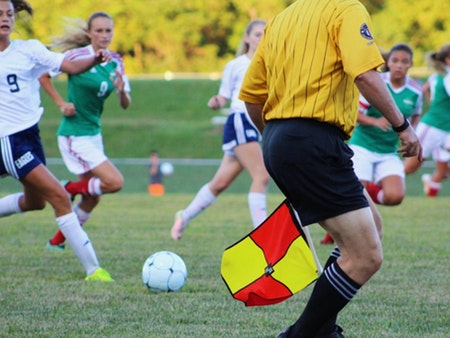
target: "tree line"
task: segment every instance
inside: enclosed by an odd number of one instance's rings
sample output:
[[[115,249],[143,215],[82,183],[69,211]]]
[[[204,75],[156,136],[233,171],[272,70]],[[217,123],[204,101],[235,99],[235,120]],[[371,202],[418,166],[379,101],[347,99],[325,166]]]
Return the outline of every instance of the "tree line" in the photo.
[[[64,0],[54,0],[50,3],[45,0],[32,0],[31,3],[35,11],[33,18],[23,17],[17,21],[15,38],[36,38],[47,44],[51,43],[51,38],[62,34],[66,18],[73,19],[80,18],[86,20],[94,11],[104,11],[112,15],[115,21],[115,35],[111,49],[123,54],[128,74],[172,72],[208,72],[221,71],[226,62],[233,57],[248,22],[254,19],[268,20],[295,1],[292,0],[248,0],[244,1],[230,0],[154,0],[140,1],[108,0],[96,1],[82,0],[71,2]],[[438,48],[449,40],[450,30],[448,15],[450,11],[450,0],[421,1],[399,0],[360,0],[372,15],[376,41],[383,50],[387,50],[396,43],[403,42],[410,44],[415,53],[415,66],[424,65],[425,54]]]

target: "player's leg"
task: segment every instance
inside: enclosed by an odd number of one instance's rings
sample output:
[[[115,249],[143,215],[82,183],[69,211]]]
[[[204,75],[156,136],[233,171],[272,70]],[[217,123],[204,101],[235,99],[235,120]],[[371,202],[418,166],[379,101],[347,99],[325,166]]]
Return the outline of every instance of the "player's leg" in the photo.
[[[267,215],[266,188],[269,182],[269,175],[265,167],[260,146],[258,142],[250,142],[244,144],[238,145],[234,150],[237,158],[241,164],[249,173],[252,179],[252,182],[249,189],[248,200],[249,207],[254,229],[258,226],[266,219]]]
[[[31,197],[37,195],[52,205],[58,226],[68,241],[71,247],[84,267],[88,277],[96,272],[100,267],[93,247],[86,233],[81,227],[75,214],[72,210],[71,202],[64,188],[56,178],[45,166],[41,164],[33,169],[30,173],[25,176],[21,181],[25,188],[25,195],[31,193]],[[107,275],[104,280],[108,280]]]
[[[378,189],[377,194],[370,194],[375,203],[380,204],[393,206],[401,203],[405,195],[406,190],[405,183],[405,174],[403,164],[397,155],[391,154],[387,154],[385,155],[380,155],[381,159],[375,167],[374,180]]]
[[[450,141],[450,137],[447,136],[445,142],[440,146],[435,148],[433,152],[433,158],[436,164],[434,172],[430,175],[431,174],[426,174],[422,175],[422,181],[424,185],[424,191],[428,197],[437,197],[442,186],[442,181],[447,178],[448,167],[448,163],[450,160],[450,151],[446,149],[448,148]]]
[[[123,177],[119,170],[109,161],[104,152],[103,143],[101,133],[93,136],[70,137],[62,136],[58,136],[58,145],[65,164],[69,171],[81,178],[76,182],[70,182],[66,184],[66,190],[72,195],[80,194],[84,195],[99,196],[105,193],[112,193],[120,190],[123,185]]]
[[[234,156],[227,153],[225,153],[220,165],[215,175],[211,181],[202,186],[190,204],[183,210],[176,212],[174,224],[171,230],[171,235],[174,240],[179,240],[190,221],[213,203],[216,199],[218,195],[230,185],[243,169],[241,165]]]

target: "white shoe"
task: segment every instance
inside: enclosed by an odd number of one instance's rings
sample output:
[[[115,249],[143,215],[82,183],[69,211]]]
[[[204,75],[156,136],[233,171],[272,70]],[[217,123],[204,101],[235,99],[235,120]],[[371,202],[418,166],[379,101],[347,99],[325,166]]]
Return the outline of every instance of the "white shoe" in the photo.
[[[180,240],[184,231],[186,228],[189,222],[185,222],[182,217],[183,210],[179,210],[181,211],[176,212],[173,226],[171,230],[171,237],[175,240]]]

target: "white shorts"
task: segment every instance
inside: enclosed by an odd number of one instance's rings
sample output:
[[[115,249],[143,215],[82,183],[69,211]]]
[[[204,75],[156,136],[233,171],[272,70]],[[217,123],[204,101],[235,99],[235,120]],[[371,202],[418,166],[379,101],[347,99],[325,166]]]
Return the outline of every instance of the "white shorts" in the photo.
[[[445,162],[449,160],[449,156],[448,152],[444,148],[444,144],[447,140],[445,139],[448,137],[449,133],[445,131],[428,125],[420,122],[419,123],[416,128],[416,133],[422,146],[422,154],[424,159],[426,159],[433,155],[433,160]]]
[[[449,162],[450,160],[450,134],[448,133],[441,146],[435,148],[432,153],[432,157],[434,161],[441,162]]]
[[[356,176],[361,180],[378,183],[385,177],[394,175],[403,178],[405,177],[404,166],[400,158],[395,154],[381,154],[370,151],[362,147],[354,145],[350,145],[350,146],[354,153],[352,159]]]
[[[107,160],[104,150],[101,133],[93,136],[58,136],[58,146],[64,162],[68,170],[75,175],[83,174],[95,168],[102,163]]]

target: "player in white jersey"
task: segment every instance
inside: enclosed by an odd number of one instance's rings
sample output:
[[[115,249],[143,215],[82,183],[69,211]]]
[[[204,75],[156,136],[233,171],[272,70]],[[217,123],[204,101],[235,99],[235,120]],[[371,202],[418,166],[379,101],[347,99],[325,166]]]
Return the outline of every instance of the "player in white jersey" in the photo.
[[[191,220],[214,202],[219,194],[227,188],[244,169],[248,171],[252,179],[248,197],[248,203],[254,229],[266,219],[266,189],[269,181],[269,177],[263,162],[262,152],[259,143],[261,137],[259,132],[249,118],[244,102],[238,99],[238,96],[244,76],[251,59],[262,36],[266,22],[259,20],[253,20],[247,27],[241,47],[237,52],[237,57],[226,65],[218,95],[213,96],[208,103],[208,107],[216,110],[224,107],[229,100],[231,100],[230,108],[231,112],[224,127],[222,148],[224,155],[221,164],[212,180],[202,187],[187,208],[176,213],[174,225],[171,230],[171,235],[174,240],[179,240]]]
[[[6,196],[0,199],[0,217],[35,210],[44,209],[47,201],[53,207],[58,227],[63,232],[86,271],[86,280],[113,281],[109,273],[100,267],[95,251],[85,231],[81,228],[66,191],[46,166],[44,153],[39,134],[38,122],[44,110],[40,106],[39,83],[38,79],[44,73],[52,69],[57,69],[70,74],[76,74],[86,71],[98,63],[109,61],[110,57],[106,50],[100,50],[93,55],[77,61],[66,60],[63,54],[51,52],[38,40],[11,40],[10,36],[14,29],[15,16],[18,12],[25,11],[32,15],[32,7],[24,0],[0,0],[0,100],[1,104],[0,125],[0,176],[9,175],[20,181],[23,187],[23,192]]]
[[[113,193],[119,191],[123,185],[123,176],[105,154],[103,144],[100,121],[103,111],[104,102],[113,91],[117,93],[121,107],[126,110],[131,103],[129,81],[125,75],[122,58],[118,53],[110,51],[112,58],[111,62],[97,65],[87,72],[73,76],[69,76],[68,83],[68,95],[66,101],[56,90],[47,74],[41,77],[42,86],[59,107],[63,115],[58,131],[58,145],[65,164],[69,171],[78,176],[78,181],[65,183],[65,188],[73,196],[81,193],[81,200],[73,206],[81,225],[85,224],[100,201],[100,196],[106,193]],[[114,31],[114,25],[112,17],[104,12],[95,12],[90,17],[85,27],[79,27],[80,21],[76,21],[77,26],[67,31],[65,35],[56,39],[53,47],[66,51],[66,59],[77,59],[93,54],[99,49],[107,49],[111,43]],[[60,251],[64,249],[65,236],[59,231],[47,242],[47,249]],[[75,36],[81,40],[76,43],[70,45],[68,42],[76,41]]]

